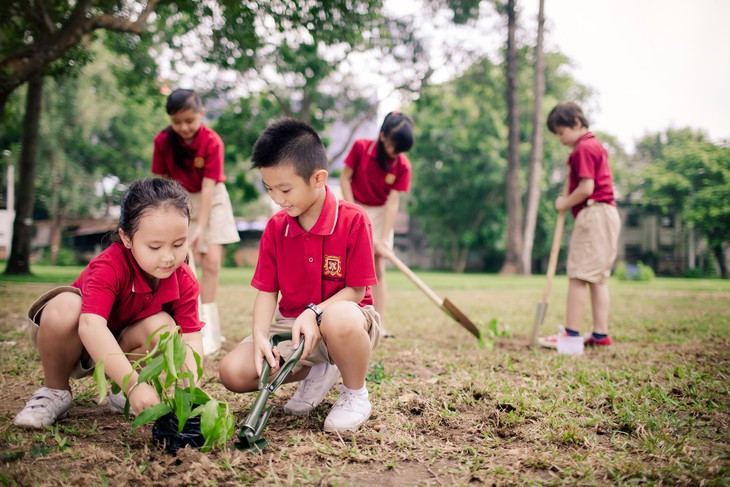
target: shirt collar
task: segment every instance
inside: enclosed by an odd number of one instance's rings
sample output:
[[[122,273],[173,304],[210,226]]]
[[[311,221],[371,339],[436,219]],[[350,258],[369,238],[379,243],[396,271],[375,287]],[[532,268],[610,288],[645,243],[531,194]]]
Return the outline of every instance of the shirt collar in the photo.
[[[337,198],[327,185],[325,188],[326,191],[324,203],[320,214],[315,224],[309,231],[309,233],[324,236],[331,235],[334,231],[337,223],[339,211],[339,204]],[[296,219],[287,214],[287,226],[285,230],[285,236],[292,237],[296,237],[302,234],[306,233],[301,227]]]
[[[588,131],[577,140],[575,145],[577,146],[577,145],[586,140],[590,138],[593,138],[594,136],[592,132]]]

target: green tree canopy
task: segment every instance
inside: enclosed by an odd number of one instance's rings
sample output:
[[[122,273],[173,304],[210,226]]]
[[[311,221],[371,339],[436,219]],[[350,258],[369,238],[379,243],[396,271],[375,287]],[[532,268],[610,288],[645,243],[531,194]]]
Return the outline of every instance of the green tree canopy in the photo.
[[[707,238],[723,277],[729,277],[725,264],[724,247],[730,240],[730,147],[714,144],[707,139],[704,133],[687,129],[670,129],[665,132],[647,136],[637,144],[637,155],[641,160],[648,161],[643,168],[644,186],[644,202],[658,208],[664,214],[678,215],[685,224],[696,229]]]

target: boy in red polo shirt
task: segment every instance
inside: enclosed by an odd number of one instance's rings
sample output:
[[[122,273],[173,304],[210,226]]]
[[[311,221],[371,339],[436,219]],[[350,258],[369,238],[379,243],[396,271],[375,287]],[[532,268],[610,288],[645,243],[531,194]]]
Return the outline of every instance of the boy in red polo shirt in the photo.
[[[123,410],[125,401],[129,399],[131,409],[138,413],[161,401],[152,385],[137,382],[138,375],[125,355],[146,352],[148,338],[161,327],[180,327],[186,343],[202,357],[202,339],[199,331],[203,325],[198,318],[198,282],[185,262],[188,247],[189,201],[183,188],[177,182],[158,179],[134,181],[122,199],[120,219],[114,243],[91,261],[72,285],[56,288],[41,296],[29,309],[31,339],[38,349],[44,370],[45,386],[35,391],[30,400],[14,419],[15,425],[28,428],[43,428],[66,416],[73,403],[69,378],[85,377],[93,372],[95,362],[104,361],[106,374],[117,384],[123,384],[124,377],[129,376],[126,392],[110,396],[110,408],[116,411]],[[193,374],[197,369],[193,356],[189,350],[185,362]]]
[[[258,291],[254,305],[252,333],[221,361],[220,376],[225,387],[235,392],[256,392],[264,359],[271,367],[273,379],[283,359],[300,346],[300,335],[305,338],[301,361],[286,381],[302,381],[293,397],[284,405],[287,413],[306,415],[321,402],[341,374],[343,382],[340,395],[324,423],[325,431],[354,431],[368,419],[372,410],[365,382],[371,352],[381,336],[379,317],[372,304],[369,286],[376,283],[370,222],[365,212],[357,205],[337,199],[327,186],[327,158],[324,146],[316,132],[305,123],[292,119],[282,119],[268,126],[254,146],[252,158],[254,167],[260,169],[264,185],[273,201],[282,208],[268,222],[261,239],[259,257],[252,284]],[[291,330],[293,339],[273,349],[270,343],[270,335]]]
[[[541,345],[550,348],[556,348],[559,335],[578,336],[587,298],[586,284],[590,290],[593,321],[593,333],[585,336],[585,346],[607,346],[612,344],[608,331],[609,307],[610,302],[608,282],[616,257],[621,223],[614,196],[612,176],[608,161],[607,153],[600,143],[588,129],[590,124],[579,106],[571,101],[556,105],[549,114],[547,123],[550,131],[556,134],[561,143],[574,148],[568,159],[569,171],[569,196],[558,196],[555,205],[557,210],[564,211],[570,208],[575,220],[569,248],[567,271],[569,282],[566,326],[559,334],[538,339]]]

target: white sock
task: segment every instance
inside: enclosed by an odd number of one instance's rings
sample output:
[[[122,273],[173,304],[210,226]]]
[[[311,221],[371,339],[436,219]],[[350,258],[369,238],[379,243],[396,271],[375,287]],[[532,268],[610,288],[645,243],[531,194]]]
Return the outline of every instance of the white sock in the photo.
[[[343,388],[348,390],[349,391],[351,395],[358,396],[368,397],[368,391],[366,386],[365,385],[361,388],[356,390],[348,388],[348,387],[343,385]]]
[[[326,370],[327,366],[327,362],[321,362],[311,366],[310,370],[308,374],[305,379],[308,380],[314,380],[319,378],[323,376]]]

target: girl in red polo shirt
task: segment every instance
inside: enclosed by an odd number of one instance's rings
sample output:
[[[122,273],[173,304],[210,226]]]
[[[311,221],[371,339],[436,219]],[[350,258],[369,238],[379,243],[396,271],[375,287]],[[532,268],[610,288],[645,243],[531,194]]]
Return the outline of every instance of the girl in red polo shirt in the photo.
[[[172,123],[155,137],[152,167],[152,173],[176,180],[187,190],[192,204],[190,234],[190,246],[193,252],[200,254],[202,267],[201,288],[201,320],[207,323],[203,330],[204,348],[206,356],[217,352],[221,347],[220,324],[216,297],[220,270],[224,254],[224,245],[240,241],[233,213],[231,202],[225,186],[224,163],[224,145],[219,135],[202,123],[205,112],[200,96],[192,90],[177,89],[168,96],[166,110]]]
[[[126,354],[145,353],[149,336],[163,326],[171,327],[179,326],[186,342],[195,352],[202,356],[201,322],[198,317],[198,282],[185,261],[188,250],[189,202],[185,191],[177,182],[160,179],[147,179],[134,182],[123,197],[118,227],[112,245],[91,261],[73,285],[55,288],[39,298],[29,309],[31,339],[39,350],[46,384],[34,392],[31,398],[13,420],[18,427],[43,428],[66,416],[73,403],[69,379],[91,375],[95,362],[104,361],[106,374],[117,384],[122,384],[125,377],[130,376],[125,392],[110,398],[110,406],[114,411],[122,409],[128,397],[132,411],[140,412],[161,401],[152,385],[137,382],[138,373],[131,366]],[[189,370],[197,371],[193,354],[188,351],[186,360]]]
[[[372,225],[374,242],[379,242],[391,250],[393,249],[394,231],[401,192],[409,192],[411,179],[411,164],[405,153],[413,146],[413,122],[411,118],[397,111],[392,111],[385,117],[377,140],[360,139],[355,142],[345,161],[345,165],[340,180],[344,200],[356,203],[363,207],[369,215]],[[385,331],[386,288],[385,275],[385,258],[378,254],[376,249],[374,256],[378,284],[372,287],[374,305],[381,318],[384,336],[392,336]]]

